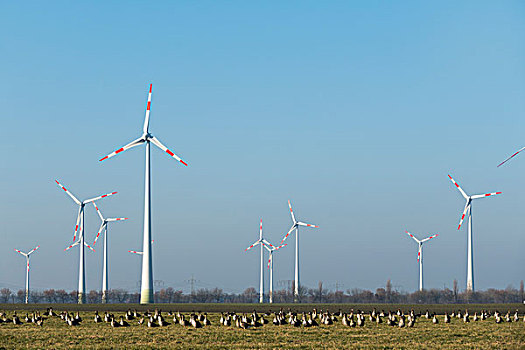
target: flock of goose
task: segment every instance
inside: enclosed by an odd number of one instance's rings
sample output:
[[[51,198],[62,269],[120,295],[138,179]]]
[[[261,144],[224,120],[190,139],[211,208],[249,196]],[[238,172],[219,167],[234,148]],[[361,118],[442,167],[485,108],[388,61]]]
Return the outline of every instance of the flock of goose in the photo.
[[[277,312],[267,312],[259,315],[255,310],[250,314],[238,314],[234,312],[222,313],[218,325],[246,329],[261,327],[271,322],[266,318],[272,319],[272,323],[276,326],[289,325],[295,327],[315,327],[321,325],[333,325],[339,322],[344,326],[351,327],[365,327],[365,319],[372,323],[380,324],[384,323],[393,327],[414,327],[417,319],[421,317],[431,320],[433,324],[439,324],[441,318],[444,323],[451,323],[452,318],[457,318],[465,323],[481,321],[493,318],[495,323],[510,322],[520,322],[520,317],[517,309],[512,315],[510,310],[504,315],[497,311],[491,313],[485,310],[471,315],[467,310],[463,313],[459,311],[450,314],[446,313],[440,318],[434,313],[427,311],[423,314],[417,314],[412,310],[406,314],[400,310],[387,312],[374,310],[368,313],[358,310],[352,310],[348,313],[340,311],[336,313],[314,309],[309,312],[296,313],[290,309],[285,313],[282,308]],[[165,317],[161,310],[157,309],[153,312],[147,311],[143,313],[129,309],[122,315],[117,317],[107,311],[101,316],[96,310],[92,319],[96,323],[105,323],[114,328],[121,327],[129,327],[132,322],[149,327],[165,327],[173,324],[166,320],[172,319],[173,323],[186,327],[200,328],[212,325],[206,313],[193,312],[186,316],[182,313],[167,312]],[[46,317],[57,317],[70,326],[80,326],[83,320],[78,311],[74,314],[64,311],[58,314],[54,312],[52,308],[48,308],[43,316],[37,311],[27,314],[22,320],[15,311],[11,319],[6,312],[0,312],[0,323],[12,323],[19,326],[24,323],[33,323],[41,327]],[[525,314],[522,321],[525,322]]]

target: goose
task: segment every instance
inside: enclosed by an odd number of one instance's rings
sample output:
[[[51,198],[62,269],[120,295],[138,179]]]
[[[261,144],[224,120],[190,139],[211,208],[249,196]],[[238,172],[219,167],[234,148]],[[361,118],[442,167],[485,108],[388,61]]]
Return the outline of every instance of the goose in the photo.
[[[378,315],[376,318],[376,322],[377,324],[381,324],[382,323],[382,319],[381,316]]]
[[[157,327],[159,326],[152,321],[152,317],[151,316],[148,320],[147,325],[147,327],[154,328],[152,327]]]
[[[39,318],[36,322],[37,325],[41,327],[43,326],[43,318]]]
[[[438,324],[439,322],[439,321],[435,314],[434,313],[432,320],[433,324]]]
[[[344,326],[348,326],[348,322],[347,315],[345,314],[341,317],[341,321]]]
[[[95,311],[94,322],[97,323],[101,322],[102,320],[98,313],[98,311]]]
[[[121,325],[117,322],[116,322],[114,318],[111,318],[111,319],[110,323],[111,327],[116,328],[120,326]]]
[[[164,318],[160,315],[159,315],[157,319],[159,323],[160,328],[161,327],[168,326],[169,324],[170,323],[166,322]]]
[[[30,320],[29,316],[27,312],[26,315],[24,319],[26,323],[30,323],[31,322],[31,318]]]
[[[316,321],[312,314],[309,313],[309,317],[308,322],[311,327],[315,327],[320,325],[316,322]]]
[[[304,312],[303,312],[302,316],[302,320],[301,323],[303,327],[310,327],[310,325],[307,320],[307,318]]]
[[[410,317],[409,315],[408,320],[407,326],[411,328],[414,326],[415,322],[415,318],[411,316]]]
[[[475,322],[479,320],[478,319],[477,313],[476,311],[473,317],[473,321]]]
[[[365,323],[365,320],[363,316],[359,314],[357,316],[357,325],[361,327],[363,327]]]
[[[191,325],[195,328],[202,328],[202,324],[196,319],[195,315],[192,314],[190,317],[190,321]]]
[[[349,319],[348,326],[352,328],[356,327],[356,324],[353,318],[353,317]]]
[[[470,322],[469,315],[470,314],[466,313],[465,314],[463,317],[463,319],[464,323],[468,323]]]
[[[445,313],[444,319],[444,323],[450,323],[450,318],[448,314],[449,313]]]
[[[79,312],[78,310],[75,316],[75,320],[78,322],[82,322],[82,319],[79,314]]]
[[[138,320],[138,324],[141,325],[144,323],[144,317],[142,317]]]
[[[514,314],[514,322],[518,322],[519,320],[518,310],[516,310]]]
[[[495,316],[495,321],[497,324],[501,323],[501,318],[497,313]]]
[[[18,325],[22,324],[22,323],[19,318],[16,314],[15,312],[15,315],[13,317],[13,324]]]
[[[210,326],[211,324],[212,323],[208,320],[207,315],[207,314],[204,315],[203,324],[206,326]],[[267,323],[268,321],[263,318],[264,322],[263,320],[263,323]]]
[[[128,327],[130,326],[128,322],[125,321],[123,316],[120,316],[120,318],[119,325],[123,327]]]
[[[399,323],[398,324],[399,328],[403,328],[405,325],[405,321],[404,317],[400,317]]]

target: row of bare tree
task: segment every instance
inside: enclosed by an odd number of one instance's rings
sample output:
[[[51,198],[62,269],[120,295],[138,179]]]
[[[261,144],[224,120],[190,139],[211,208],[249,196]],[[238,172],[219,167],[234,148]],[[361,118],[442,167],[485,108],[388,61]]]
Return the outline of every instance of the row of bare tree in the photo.
[[[520,283],[520,288],[516,289],[510,286],[503,290],[493,289],[474,292],[459,292],[457,281],[454,280],[453,289],[434,289],[415,292],[411,293],[398,291],[394,289],[389,279],[384,288],[378,288],[375,292],[356,288],[343,291],[338,290],[334,291],[323,288],[323,283],[319,281],[318,288],[300,287],[298,301],[302,303],[362,303],[437,304],[466,303],[522,303],[525,299],[523,280]],[[259,294],[252,286],[240,294],[230,293],[224,293],[222,289],[199,289],[191,294],[185,294],[181,291],[170,287],[161,289],[155,293],[155,301],[159,303],[258,303]],[[42,291],[31,291],[30,302],[35,303],[75,303],[77,299],[77,291],[70,291],[49,289]],[[138,303],[140,299],[140,293],[131,293],[123,289],[114,289],[109,292],[109,303]],[[0,292],[0,303],[23,303],[25,299],[25,290],[20,290],[15,293],[4,287]],[[290,303],[294,301],[293,284],[287,289],[282,289],[274,292],[273,299],[275,303]],[[87,295],[87,303],[101,303],[101,292],[92,290]]]

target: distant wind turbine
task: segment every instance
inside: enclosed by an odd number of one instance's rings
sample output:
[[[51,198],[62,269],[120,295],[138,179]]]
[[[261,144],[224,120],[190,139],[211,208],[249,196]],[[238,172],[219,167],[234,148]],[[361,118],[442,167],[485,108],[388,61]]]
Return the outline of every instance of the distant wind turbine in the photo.
[[[260,225],[260,232],[259,239],[250,246],[244,250],[247,251],[255,246],[260,244],[261,245],[260,252],[260,295],[259,302],[263,304],[264,298],[264,267],[263,269],[264,264],[263,259],[264,249],[264,245],[266,244],[270,245],[263,237],[262,219],[261,218]]]
[[[295,250],[295,270],[294,301],[297,303],[299,294],[299,226],[303,226],[307,227],[318,228],[319,226],[298,221],[296,219],[293,212],[290,200],[288,202],[292,220],[293,223],[290,229],[283,239],[281,243],[282,245],[291,232],[295,230],[296,239]]]
[[[145,119],[143,127],[143,132],[142,136],[104,157],[99,160],[103,161],[131,148],[146,143],[145,162],[145,193],[143,241],[141,288],[141,295],[140,304],[148,304],[154,302],[153,275],[151,245],[151,220],[150,166],[150,143],[152,143],[163,151],[183,164],[187,167],[187,163],[162,144],[156,137],[149,133],[149,125],[151,101],[152,89],[152,84],[150,84]]]
[[[108,250],[107,241],[108,223],[118,221],[126,220],[129,218],[104,218],[97,205],[93,201],[93,206],[94,206],[102,222],[99,230],[97,234],[93,243],[94,247],[102,231],[104,230],[104,235],[103,268],[102,293],[102,303],[107,303],[108,289]]]
[[[97,197],[82,201],[79,200],[59,182],[56,179],[55,181],[59,187],[60,186],[75,202],[79,207],[74,235],[73,239],[74,243],[65,249],[64,250],[66,251],[75,246],[80,244],[79,251],[80,251],[79,258],[79,272],[78,295],[78,303],[82,304],[86,302],[85,284],[85,270],[84,247],[85,245],[93,251],[95,250],[87,244],[84,240],[84,213],[85,205],[103,198],[116,194],[117,192],[108,193]],[[75,242],[77,233],[80,230],[79,240]]]
[[[438,236],[438,234],[433,235],[420,241],[408,231],[404,231],[417,242],[419,247],[418,250],[419,273],[419,291],[423,291],[424,287],[423,282],[423,252],[422,247],[424,242],[429,241],[429,240]]]
[[[484,198],[489,196],[501,194],[503,192],[496,192],[470,196],[466,194],[456,181],[449,175],[448,176],[452,182],[457,188],[466,201],[465,207],[463,212],[458,226],[458,230],[460,229],[464,219],[468,211],[468,230],[467,253],[467,283],[466,287],[467,291],[474,292],[473,260],[473,246],[472,223],[472,200],[475,199]]]
[[[28,304],[29,298],[29,280],[30,260],[30,255],[37,250],[40,246],[39,244],[38,246],[27,253],[25,253],[17,249],[13,249],[22,255],[26,258],[27,266],[26,274],[26,278],[25,303]]]
[[[269,280],[270,278],[269,287],[269,303],[273,303],[273,253],[278,250],[286,246],[288,244],[284,244],[277,247],[273,246],[271,243],[267,242],[267,244],[262,245],[268,250],[269,254],[268,267],[270,271],[270,273]]]

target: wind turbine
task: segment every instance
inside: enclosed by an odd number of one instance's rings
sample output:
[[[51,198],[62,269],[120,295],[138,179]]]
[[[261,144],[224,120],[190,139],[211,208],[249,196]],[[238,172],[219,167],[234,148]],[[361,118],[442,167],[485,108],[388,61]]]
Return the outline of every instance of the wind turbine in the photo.
[[[283,239],[281,243],[282,245],[292,231],[295,230],[296,239],[295,250],[295,270],[294,301],[297,302],[299,294],[299,226],[318,228],[319,226],[298,221],[296,219],[293,212],[290,200],[288,202],[293,223],[290,229]]]
[[[269,244],[263,237],[262,220],[261,218],[260,225],[260,232],[259,239],[250,246],[244,250],[246,251],[250,250],[250,249],[259,244],[261,245],[260,254],[260,295],[259,302],[263,304],[264,296],[264,276],[263,271],[264,273],[263,265],[264,267],[263,258],[264,248],[263,248],[265,244]]]
[[[99,209],[97,205],[93,201],[93,206],[94,206],[102,222],[100,228],[94,241],[92,246],[95,246],[100,234],[104,229],[104,242],[103,265],[103,269],[102,292],[102,303],[107,303],[108,285],[108,254],[107,241],[108,223],[118,221],[126,220],[129,218],[104,218]]]
[[[458,226],[458,230],[460,229],[468,210],[468,230],[467,253],[467,285],[466,287],[467,291],[474,292],[473,262],[473,247],[472,224],[472,200],[500,194],[503,192],[497,192],[475,195],[470,196],[466,194],[463,190],[449,174],[448,176],[453,184],[457,187],[463,197],[465,198],[466,202],[465,207],[463,212]]]
[[[29,296],[29,279],[30,259],[30,255],[37,250],[40,246],[40,245],[38,246],[27,253],[25,253],[17,249],[13,249],[17,252],[24,256],[25,256],[27,262],[26,281],[26,289],[25,304],[28,304]]]
[[[419,291],[423,291],[424,288],[423,283],[423,259],[422,246],[424,242],[429,241],[429,240],[438,236],[438,234],[433,235],[420,241],[408,231],[404,231],[417,242],[419,247],[418,250],[419,273]]]
[[[273,303],[273,252],[277,251],[277,250],[286,246],[288,244],[284,244],[277,247],[274,247],[271,243],[267,242],[267,244],[263,244],[264,248],[268,249],[269,255],[268,267],[270,270],[270,275],[269,296],[269,303]]]
[[[143,243],[143,252],[141,284],[141,297],[140,304],[146,304],[153,303],[154,299],[153,284],[152,254],[151,251],[151,225],[150,172],[150,142],[186,166],[188,165],[184,161],[165,146],[155,137],[149,133],[149,125],[152,88],[152,83],[150,85],[142,136],[104,157],[99,160],[103,161],[131,148],[146,143],[145,162],[145,193]]]
[[[522,148],[513,154],[498,165],[497,167],[499,167],[505,163],[518,154],[524,150],[525,150],[525,147]]]
[[[56,179],[55,181],[59,187],[60,186],[75,202],[79,207],[74,235],[73,239],[74,243],[65,249],[63,250],[66,251],[75,246],[80,244],[79,251],[80,249],[79,260],[79,271],[78,294],[78,303],[82,304],[86,302],[85,287],[85,270],[84,247],[85,245],[93,251],[95,250],[87,244],[84,240],[84,209],[86,204],[91,203],[103,198],[116,194],[118,192],[113,192],[109,193],[83,201],[79,200],[59,182]],[[80,233],[78,241],[75,242],[77,233],[80,228]]]

